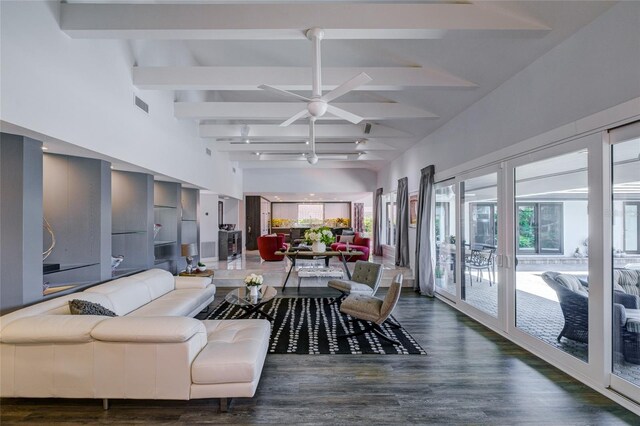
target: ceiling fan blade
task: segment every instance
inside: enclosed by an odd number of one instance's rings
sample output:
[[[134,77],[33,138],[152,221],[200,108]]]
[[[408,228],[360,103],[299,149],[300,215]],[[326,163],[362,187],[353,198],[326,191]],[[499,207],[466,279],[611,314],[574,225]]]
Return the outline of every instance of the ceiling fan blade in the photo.
[[[276,94],[287,97],[292,97],[297,99],[298,100],[302,101],[307,102],[311,101],[311,99],[305,97],[288,91],[271,86],[267,85],[261,85],[257,87],[263,90],[268,91],[269,91]]]
[[[357,124],[363,120],[363,117],[361,117],[337,107],[327,104],[327,112],[328,112],[336,116],[352,123]]]
[[[304,109],[290,118],[284,122],[280,124],[280,127],[286,127],[293,123],[294,122],[302,118],[306,118],[308,115],[308,110]]]
[[[361,85],[365,84],[373,80],[370,76],[363,72],[351,79],[337,87],[322,97],[327,103],[339,97],[356,88]]]

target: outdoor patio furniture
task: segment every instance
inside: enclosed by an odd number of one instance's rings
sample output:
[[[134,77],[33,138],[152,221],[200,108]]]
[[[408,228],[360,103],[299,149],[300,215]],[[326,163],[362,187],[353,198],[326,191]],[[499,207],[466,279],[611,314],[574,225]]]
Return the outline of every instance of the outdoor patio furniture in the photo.
[[[580,342],[588,343],[588,282],[573,275],[563,274],[556,272],[543,272],[542,279],[556,292],[565,321],[564,327],[556,339],[560,342],[563,337]],[[613,337],[614,353],[624,357],[627,362],[640,363],[640,345],[636,345],[640,337],[635,331],[637,324],[630,317],[635,317],[636,313],[640,313],[635,307],[637,302],[621,291],[615,290],[613,296],[614,301],[613,308],[613,320],[614,328]],[[630,316],[626,315],[628,309]]]
[[[465,256],[465,262],[464,264],[465,268],[469,273],[469,283],[471,286],[473,281],[471,273],[473,270],[477,271],[476,281],[479,282],[483,279],[483,271],[486,269],[490,286],[492,286],[495,277],[494,260],[494,248],[488,248],[484,246],[472,246],[471,248]]]

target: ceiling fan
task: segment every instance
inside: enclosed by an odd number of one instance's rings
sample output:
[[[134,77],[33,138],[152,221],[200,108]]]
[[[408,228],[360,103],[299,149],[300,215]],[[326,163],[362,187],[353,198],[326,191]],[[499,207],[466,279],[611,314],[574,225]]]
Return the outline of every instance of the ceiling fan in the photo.
[[[306,108],[302,110],[281,124],[285,127],[300,119],[309,117],[309,139],[312,149],[312,153],[306,160],[311,164],[316,164],[318,160],[315,150],[315,122],[317,118],[321,117],[327,112],[337,117],[355,124],[359,123],[363,118],[342,109],[329,104],[329,102],[339,97],[372,80],[370,76],[363,72],[337,87],[325,95],[322,94],[321,71],[321,41],[324,36],[324,31],[319,28],[312,28],[306,31],[306,37],[313,42],[312,68],[312,92],[311,99],[282,89],[271,86],[265,85],[258,86],[262,89],[267,90],[285,96],[294,98],[307,103]]]

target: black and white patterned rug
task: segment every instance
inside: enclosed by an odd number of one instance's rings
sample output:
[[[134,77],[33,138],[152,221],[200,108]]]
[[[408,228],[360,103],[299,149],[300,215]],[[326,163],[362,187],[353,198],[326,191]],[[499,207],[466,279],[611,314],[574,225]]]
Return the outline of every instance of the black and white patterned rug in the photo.
[[[411,354],[427,355],[425,351],[403,327],[395,329],[383,324],[382,328],[391,339],[399,341],[402,345],[394,345],[383,340],[371,332],[359,336],[347,338],[337,338],[338,335],[351,333],[363,328],[360,324],[349,321],[352,317],[340,314],[338,304],[330,304],[334,298],[276,298],[261,308],[273,318],[269,353],[274,354]],[[223,301],[206,319],[238,319],[244,312],[241,308]],[[254,313],[248,318],[263,318],[260,314]]]

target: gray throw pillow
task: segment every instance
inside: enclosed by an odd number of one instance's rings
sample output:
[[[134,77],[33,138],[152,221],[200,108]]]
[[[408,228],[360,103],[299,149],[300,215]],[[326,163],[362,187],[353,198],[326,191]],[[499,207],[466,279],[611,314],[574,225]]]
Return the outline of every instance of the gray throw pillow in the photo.
[[[117,314],[101,305],[97,303],[87,301],[78,299],[74,299],[69,301],[69,305],[70,311],[72,315],[99,315],[112,317],[116,317]]]

